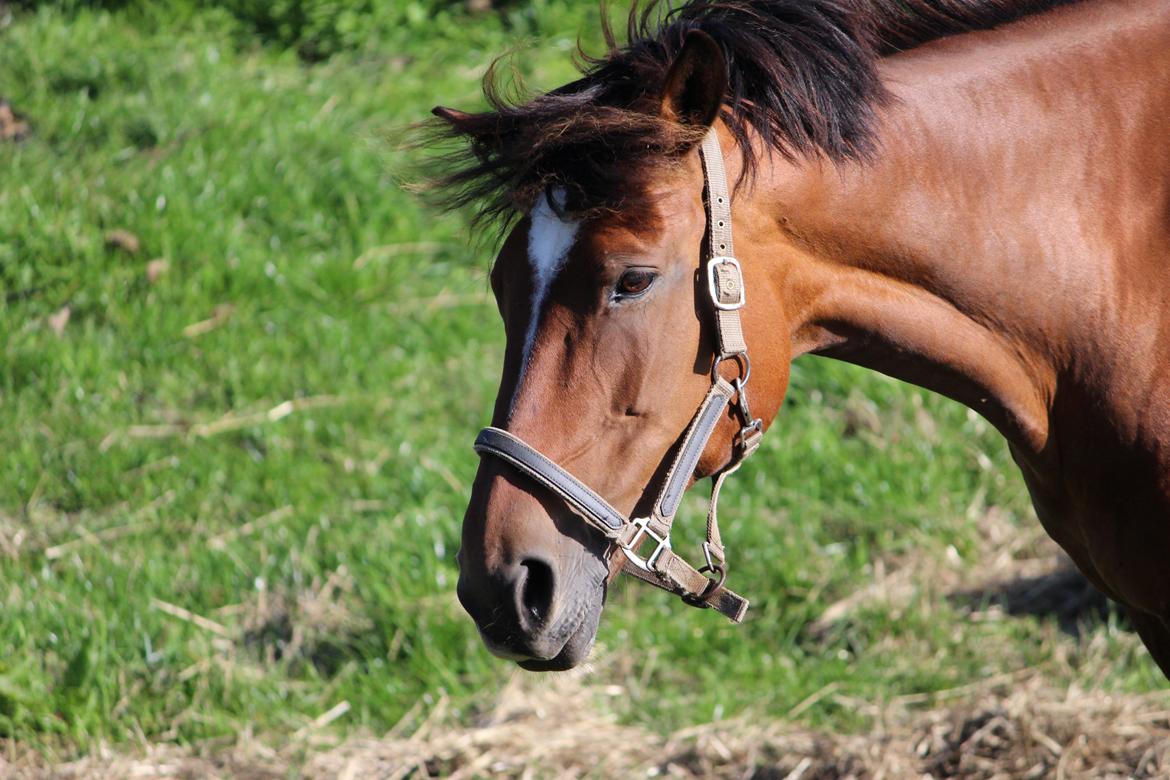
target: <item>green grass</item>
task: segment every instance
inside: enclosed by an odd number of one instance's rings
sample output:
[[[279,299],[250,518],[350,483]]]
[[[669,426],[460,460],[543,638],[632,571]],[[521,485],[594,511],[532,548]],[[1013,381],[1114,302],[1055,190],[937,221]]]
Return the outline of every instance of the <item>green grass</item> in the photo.
[[[502,332],[485,280],[489,257],[468,240],[465,219],[429,211],[401,188],[409,163],[398,130],[438,103],[475,106],[479,77],[491,56],[521,41],[521,68],[546,88],[568,79],[577,29],[596,39],[593,4],[532,1],[497,17],[463,17],[455,11],[387,35],[380,43],[309,66],[291,52],[252,43],[223,13],[192,13],[175,26],[141,14],[39,10],[0,30],[0,93],[32,122],[32,138],[0,149],[0,595],[0,736],[68,753],[105,740],[198,740],[252,730],[280,738],[345,699],[353,708],[336,726],[387,730],[413,706],[446,696],[470,714],[514,671],[487,654],[453,596],[458,528],[476,461],[468,443],[490,413],[502,352]],[[801,359],[779,423],[728,492],[723,507],[736,587],[754,599],[750,620],[740,628],[634,584],[620,586],[602,620],[598,674],[617,677],[631,692],[618,714],[662,729],[743,712],[779,716],[832,681],[843,696],[876,701],[901,694],[945,689],[1030,665],[1050,669],[1052,680],[1145,691],[1164,682],[1130,636],[1111,624],[1090,625],[1079,640],[1062,636],[1051,619],[1026,617],[975,623],[937,599],[918,599],[899,611],[862,609],[824,637],[806,630],[827,606],[868,583],[874,562],[917,556],[942,563],[949,545],[962,557],[980,549],[975,518],[994,506],[1027,529],[1036,521],[1005,447],[987,423],[950,402],[839,363]],[[828,696],[800,717],[827,728],[865,728],[859,712]],[[106,241],[110,230],[130,230],[142,243],[136,255]],[[152,281],[146,267],[156,258],[169,267]]]

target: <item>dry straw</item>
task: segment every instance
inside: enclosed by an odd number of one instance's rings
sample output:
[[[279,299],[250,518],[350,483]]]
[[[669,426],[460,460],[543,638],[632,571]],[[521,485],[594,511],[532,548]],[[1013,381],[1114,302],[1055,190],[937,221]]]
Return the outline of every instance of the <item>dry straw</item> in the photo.
[[[302,733],[299,740],[277,751],[247,739],[227,748],[201,751],[156,745],[135,756],[103,752],[76,762],[48,766],[29,757],[0,764],[0,776],[15,778],[342,778],[380,780],[435,777],[574,778],[601,777],[657,777],[791,780],[821,778],[1150,778],[1170,776],[1170,696],[1117,696],[1074,689],[1061,692],[1045,687],[1039,679],[992,682],[991,690],[971,692],[962,704],[928,709],[890,708],[879,720],[884,727],[868,735],[835,735],[808,730],[788,722],[725,721],[662,736],[638,727],[617,723],[605,701],[624,694],[622,689],[586,687],[579,676],[564,675],[550,678],[517,677],[499,696],[495,707],[470,725],[461,725],[442,699],[381,738],[359,737],[332,746],[320,735]]]

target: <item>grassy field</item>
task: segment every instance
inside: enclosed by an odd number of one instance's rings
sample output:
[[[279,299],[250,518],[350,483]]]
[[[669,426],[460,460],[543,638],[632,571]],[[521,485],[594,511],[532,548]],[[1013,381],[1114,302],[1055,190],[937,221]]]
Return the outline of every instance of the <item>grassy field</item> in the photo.
[[[464,720],[487,708],[515,670],[487,655],[454,597],[458,529],[476,459],[468,444],[490,414],[502,353],[502,332],[485,279],[491,253],[470,240],[464,217],[431,212],[402,188],[410,165],[400,129],[438,103],[473,108],[480,76],[492,56],[516,45],[519,65],[539,87],[566,81],[576,35],[597,39],[593,2],[524,1],[500,15],[415,14],[374,43],[310,64],[293,50],[258,42],[222,13],[192,13],[174,21],[143,13],[41,10],[13,15],[0,32],[0,92],[32,127],[28,139],[0,147],[0,736],[58,757],[83,753],[100,743],[192,742],[249,732],[278,742],[333,710],[332,729],[379,733],[442,702]],[[979,580],[990,548],[1027,560],[1039,536],[1024,488],[996,432],[966,409],[876,375],[827,361],[801,360],[779,423],[725,496],[724,514],[736,588],[754,600],[750,619],[740,628],[633,583],[618,588],[603,618],[593,682],[621,684],[628,694],[608,703],[617,716],[656,733],[731,716],[789,717],[806,726],[850,733],[872,725],[863,703],[949,690],[999,675],[1038,669],[1053,685],[1136,692],[1159,689],[1165,683],[1134,637],[1112,615],[1064,632],[1053,615],[1012,616],[946,597],[951,583]],[[900,571],[903,598],[851,598]],[[702,525],[693,513],[683,537],[695,542]]]

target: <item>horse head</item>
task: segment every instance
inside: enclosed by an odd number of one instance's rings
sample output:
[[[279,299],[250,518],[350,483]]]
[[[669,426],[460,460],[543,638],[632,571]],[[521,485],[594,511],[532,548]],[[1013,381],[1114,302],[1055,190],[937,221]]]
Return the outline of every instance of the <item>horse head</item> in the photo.
[[[506,121],[437,108],[435,113],[491,161],[510,154],[543,156],[544,169],[529,172],[534,190],[521,218],[509,231],[494,264],[490,279],[507,338],[503,372],[491,423],[542,453],[627,517],[649,515],[713,379],[746,380],[747,359],[722,360],[706,261],[713,253],[700,142],[717,122],[728,85],[723,53],[707,35],[692,31],[659,77],[661,87],[615,108],[614,97],[587,80],[540,98],[526,108],[513,109]],[[480,464],[463,524],[458,595],[491,651],[535,671],[570,668],[584,659],[593,643],[608,586],[623,567],[613,542],[585,523],[566,501],[505,459],[485,457]],[[768,283],[745,256],[742,275],[753,301],[742,317],[746,339],[753,344],[752,406],[767,421],[776,413],[788,381],[787,332]],[[685,466],[680,485],[722,471],[732,462],[745,431],[746,389],[738,389],[712,416],[710,436]]]

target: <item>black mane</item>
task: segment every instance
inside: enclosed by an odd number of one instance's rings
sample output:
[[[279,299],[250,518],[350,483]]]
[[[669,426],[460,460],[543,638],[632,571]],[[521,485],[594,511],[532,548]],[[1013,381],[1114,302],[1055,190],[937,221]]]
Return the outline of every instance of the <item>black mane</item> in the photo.
[[[746,138],[753,130],[768,147],[789,158],[821,154],[835,161],[864,160],[876,149],[872,130],[876,111],[888,97],[877,73],[879,57],[952,34],[991,27],[1067,2],[1063,0],[693,0],[673,9],[667,0],[652,0],[630,11],[624,44],[619,42],[607,24],[604,30],[608,51],[600,57],[582,56],[582,78],[561,88],[526,100],[504,94],[493,66],[483,80],[489,111],[448,117],[436,129],[471,142],[445,158],[447,168],[438,181],[448,207],[475,205],[479,219],[506,224],[551,187],[566,187],[570,211],[618,210],[635,187],[635,172],[674,160],[698,141],[694,131],[659,118],[657,108],[665,76],[690,30],[704,31],[721,47],[728,66],[729,84],[721,117],[736,137],[749,175],[760,161]]]

